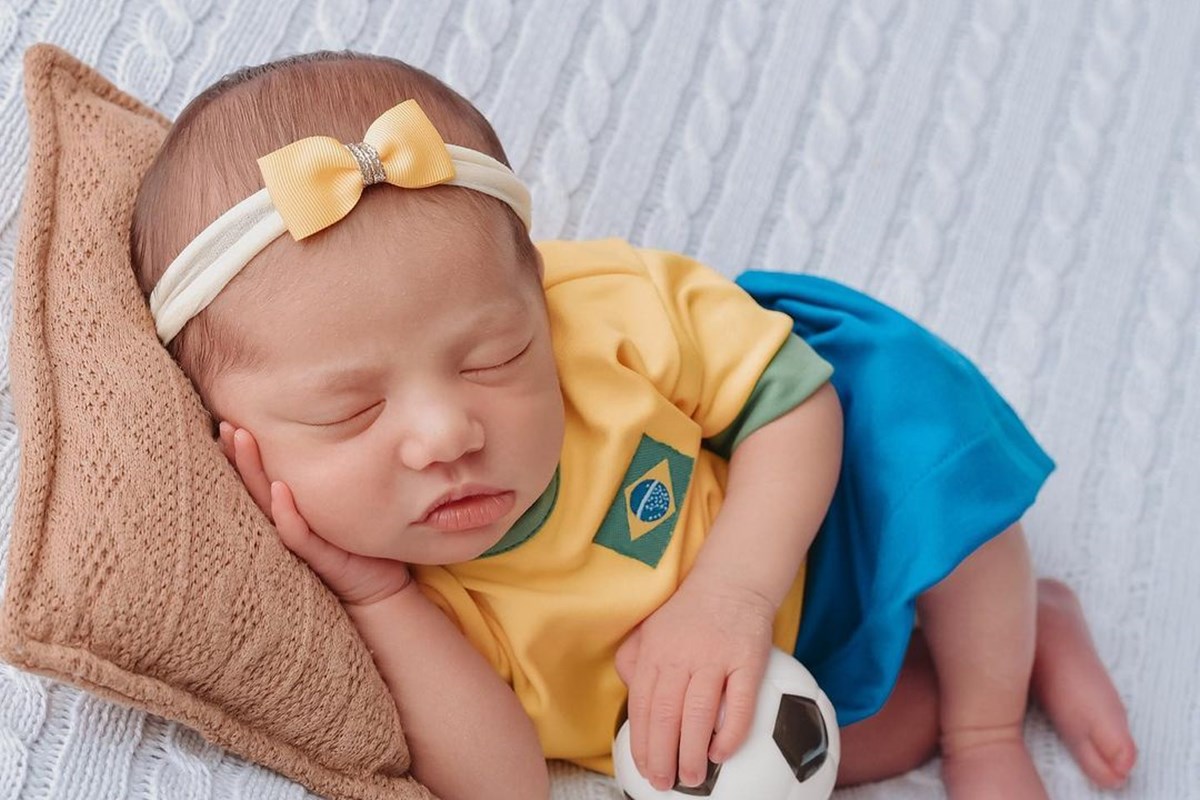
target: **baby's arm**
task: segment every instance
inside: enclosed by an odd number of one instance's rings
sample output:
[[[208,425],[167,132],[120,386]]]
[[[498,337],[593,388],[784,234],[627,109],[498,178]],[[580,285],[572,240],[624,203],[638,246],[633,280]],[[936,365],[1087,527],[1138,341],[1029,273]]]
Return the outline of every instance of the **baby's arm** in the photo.
[[[801,564],[825,516],[835,488],[841,465],[843,429],[841,406],[832,383],[827,382],[800,405],[748,435],[733,452],[729,466],[725,499],[688,579],[731,583],[759,594],[777,609],[791,588]]]
[[[657,788],[668,789],[677,776],[686,785],[697,785],[704,777],[706,755],[719,764],[742,744],[750,725],[771,642],[773,617],[795,580],[800,565],[826,513],[840,470],[842,443],[842,409],[833,386],[827,382],[800,405],[749,434],[732,453],[724,502],[689,574],[674,595],[639,627],[618,652],[617,669],[629,687],[631,750],[640,772]],[[725,694],[725,719],[714,737],[712,733],[721,694]]]
[[[547,767],[534,728],[515,695],[437,606],[425,598],[403,562],[348,553],[313,533],[299,512],[288,486],[267,479],[253,435],[221,423],[221,446],[259,507],[272,519],[284,544],[311,567],[339,598],[369,650],[396,704],[409,748],[414,776],[444,800],[476,800],[480,798],[546,798],[549,794]]]
[[[514,694],[435,604],[428,600],[413,581],[399,592],[369,605],[346,607],[397,703],[411,753],[413,774],[444,800],[487,798],[545,798],[549,796],[547,768],[533,726]]]

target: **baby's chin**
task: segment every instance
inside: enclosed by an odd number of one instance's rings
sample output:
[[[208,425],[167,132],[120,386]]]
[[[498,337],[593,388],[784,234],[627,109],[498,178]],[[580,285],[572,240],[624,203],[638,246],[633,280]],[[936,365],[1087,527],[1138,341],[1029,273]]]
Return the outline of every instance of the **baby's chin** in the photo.
[[[458,564],[471,561],[481,556],[502,539],[509,527],[505,519],[495,525],[471,531],[448,532],[421,530],[423,542],[419,552],[410,553],[407,557],[397,555],[397,559],[412,564],[433,566]]]

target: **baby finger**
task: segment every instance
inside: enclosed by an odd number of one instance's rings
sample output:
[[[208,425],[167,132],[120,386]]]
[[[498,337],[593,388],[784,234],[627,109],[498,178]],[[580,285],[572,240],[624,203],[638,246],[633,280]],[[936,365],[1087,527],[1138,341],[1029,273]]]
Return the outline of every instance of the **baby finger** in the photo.
[[[239,428],[234,433],[236,465],[243,481],[256,503],[265,514],[271,516],[271,492],[270,483],[265,473],[256,441],[248,430]]]
[[[647,776],[653,786],[662,791],[669,790],[675,783],[684,697],[691,675],[686,669],[676,667],[660,670],[654,691],[654,696],[650,706],[650,727],[647,745]]]
[[[233,441],[233,428],[229,423],[222,421],[219,425],[218,443],[222,453],[230,464],[236,468]]]
[[[685,696],[679,747],[679,782],[685,786],[694,787],[702,783],[707,775],[707,758],[709,746],[712,739],[725,680],[723,670],[709,667],[694,673]]]
[[[713,737],[709,757],[714,762],[721,763],[734,753],[742,744],[749,732],[753,719],[761,676],[748,669],[736,669],[728,677],[725,694],[725,712],[719,729]]]
[[[280,481],[270,483],[272,517],[277,530],[286,547],[311,566],[323,578],[334,570],[344,566],[347,553],[331,544],[312,531],[297,509],[289,486]]]
[[[649,713],[650,703],[653,696],[656,673],[652,668],[640,667],[629,685],[627,708],[629,724],[631,754],[640,773],[645,777],[649,777],[647,760],[646,756],[649,724]]]

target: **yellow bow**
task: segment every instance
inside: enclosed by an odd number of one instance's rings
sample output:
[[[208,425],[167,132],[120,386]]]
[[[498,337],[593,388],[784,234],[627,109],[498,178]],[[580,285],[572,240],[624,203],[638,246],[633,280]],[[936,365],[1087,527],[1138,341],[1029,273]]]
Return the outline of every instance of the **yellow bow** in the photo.
[[[365,186],[381,180],[403,188],[423,188],[445,182],[455,178],[455,169],[443,140],[416,101],[409,99],[381,114],[370,126],[362,142],[348,145],[328,136],[313,136],[295,141],[257,159],[264,182],[274,205],[294,239],[298,241],[342,219],[357,204]]]

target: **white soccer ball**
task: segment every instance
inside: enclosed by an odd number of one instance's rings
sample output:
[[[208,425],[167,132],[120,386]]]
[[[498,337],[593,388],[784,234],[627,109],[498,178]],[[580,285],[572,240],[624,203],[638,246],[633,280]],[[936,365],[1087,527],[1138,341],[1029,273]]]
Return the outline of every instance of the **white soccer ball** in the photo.
[[[658,791],[638,772],[630,749],[628,720],[621,725],[613,745],[614,766],[617,783],[630,800],[685,800],[697,797],[724,800],[826,800],[833,793],[840,756],[840,741],[834,708],[809,671],[789,654],[773,648],[758,696],[754,719],[748,735],[740,749],[719,766],[710,763],[706,780],[698,787],[677,786],[667,791]]]

